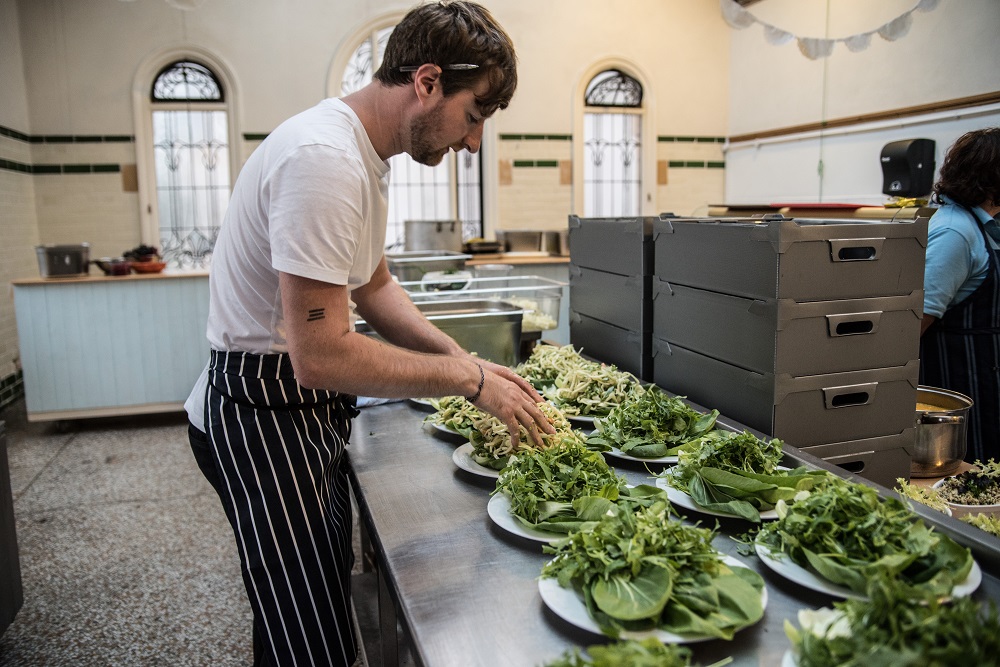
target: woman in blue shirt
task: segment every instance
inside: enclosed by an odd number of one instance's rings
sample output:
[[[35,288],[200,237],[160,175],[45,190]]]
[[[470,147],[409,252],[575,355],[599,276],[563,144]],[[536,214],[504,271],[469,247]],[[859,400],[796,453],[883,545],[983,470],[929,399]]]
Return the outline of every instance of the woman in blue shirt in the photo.
[[[944,205],[930,219],[925,267],[925,295],[922,327],[920,384],[956,391],[969,396],[974,402],[968,425],[967,461],[1000,459],[1000,227],[994,218],[1000,211],[1000,127],[972,131],[959,138],[947,153],[934,189],[936,199]]]

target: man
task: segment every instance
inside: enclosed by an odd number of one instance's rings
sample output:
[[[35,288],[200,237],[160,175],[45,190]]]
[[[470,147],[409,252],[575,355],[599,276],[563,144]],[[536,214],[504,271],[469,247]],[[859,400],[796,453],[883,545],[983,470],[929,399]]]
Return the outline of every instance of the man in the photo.
[[[935,187],[935,196],[943,205],[930,219],[925,267],[925,296],[922,328],[920,384],[953,390],[969,396],[974,401],[967,426],[967,462],[1000,458],[1000,290],[1000,228],[994,218],[1000,211],[1000,128],[994,127],[965,133],[948,151]]]
[[[211,362],[187,402],[192,447],[201,468],[218,491],[235,533],[254,620],[255,665],[352,665],[358,652],[350,616],[351,516],[343,451],[349,435],[353,395],[393,398],[462,395],[505,423],[513,436],[522,425],[536,441],[552,428],[536,405],[541,397],[511,370],[471,356],[422,316],[389,274],[383,253],[387,215],[388,157],[402,152],[427,165],[438,164],[450,149],[478,151],[486,117],[507,106],[516,86],[515,53],[509,37],[484,8],[468,1],[430,3],[411,10],[394,29],[373,83],[345,98],[326,100],[280,125],[253,154],[240,172],[213,256],[208,337],[212,347]],[[388,345],[352,331],[358,314],[392,344]]]

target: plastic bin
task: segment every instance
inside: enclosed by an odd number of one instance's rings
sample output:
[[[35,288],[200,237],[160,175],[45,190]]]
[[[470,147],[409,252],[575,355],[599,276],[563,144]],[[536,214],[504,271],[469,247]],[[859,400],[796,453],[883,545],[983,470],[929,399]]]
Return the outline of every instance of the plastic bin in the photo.
[[[510,304],[524,311],[522,332],[546,331],[559,327],[562,295],[566,283],[535,276],[512,276],[497,278],[472,278],[461,290],[455,291],[438,290],[435,283],[427,281],[400,283],[415,303],[464,299],[475,299]]]
[[[388,270],[401,281],[420,281],[426,273],[437,271],[459,271],[464,270],[466,261],[472,258],[472,255],[446,250],[434,250],[430,251],[408,251],[385,254]]]

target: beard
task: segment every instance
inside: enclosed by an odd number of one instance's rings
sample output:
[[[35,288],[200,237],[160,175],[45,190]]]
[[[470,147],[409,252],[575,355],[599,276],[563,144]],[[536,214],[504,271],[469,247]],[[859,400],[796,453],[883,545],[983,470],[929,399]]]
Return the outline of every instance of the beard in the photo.
[[[440,105],[415,118],[411,124],[410,132],[411,146],[410,154],[412,159],[421,164],[432,167],[440,164],[448,151],[449,147],[434,146],[429,138],[433,135],[435,130],[439,128],[442,115]]]

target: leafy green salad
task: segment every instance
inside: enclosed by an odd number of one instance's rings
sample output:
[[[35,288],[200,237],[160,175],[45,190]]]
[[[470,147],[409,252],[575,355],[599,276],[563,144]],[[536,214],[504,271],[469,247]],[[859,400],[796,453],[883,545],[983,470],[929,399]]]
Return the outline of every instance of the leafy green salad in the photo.
[[[879,574],[899,579],[899,587],[910,592],[908,597],[949,596],[955,586],[967,578],[973,566],[972,553],[944,534],[934,531],[918,518],[904,502],[896,498],[881,499],[874,488],[830,476],[821,484],[816,486],[807,497],[789,505],[780,500],[777,506],[778,520],[761,527],[756,537],[756,543],[791,559],[795,564],[812,570],[825,580],[864,595],[870,581]]]
[[[476,463],[494,470],[502,470],[515,450],[505,424],[490,414],[480,411],[479,416],[472,418],[472,427],[469,432],[470,441],[473,446],[471,457]],[[559,445],[583,443],[583,435],[573,430],[572,426],[563,414],[555,406],[542,402],[538,406],[557,432],[553,434],[540,433],[546,448]],[[536,449],[536,446],[524,426],[519,426],[519,438],[516,450]]]
[[[931,597],[916,605],[894,581],[879,577],[869,587],[866,600],[849,600],[835,604],[833,609],[803,610],[798,613],[798,628],[789,620],[785,620],[785,632],[792,644],[798,667],[865,667],[870,666],[917,667],[956,665],[995,665],[1000,653],[1000,621],[994,602],[986,609],[969,597],[943,602]]]
[[[542,667],[694,667],[691,650],[685,647],[672,644],[665,645],[656,638],[648,638],[643,640],[621,640],[605,645],[596,645],[588,647],[584,656],[578,648],[566,651],[560,658],[546,663]],[[730,657],[706,667],[722,667],[733,661]]]
[[[760,522],[760,512],[774,509],[779,501],[788,502],[805,497],[817,482],[827,477],[826,471],[801,468],[790,470],[779,469],[782,458],[782,443],[779,439],[761,440],[749,432],[735,433],[713,430],[694,442],[695,447],[680,449],[677,466],[661,475],[668,485],[690,496],[697,505],[708,510],[739,517],[754,522]]]
[[[431,406],[435,408],[435,412],[424,418],[424,423],[438,424],[451,431],[470,439],[474,426],[475,420],[482,418],[485,414],[461,396],[449,396],[438,399],[429,399]]]
[[[677,635],[731,639],[736,631],[760,620],[763,614],[763,579],[751,569],[728,566],[712,545],[715,531],[683,524],[671,518],[668,502],[659,501],[634,513],[621,508],[605,514],[591,530],[574,532],[565,539],[543,547],[544,552],[556,554],[543,568],[541,578],[556,578],[560,587],[573,589],[581,596],[588,612],[605,634],[617,637],[621,632],[660,629]]]
[[[615,367],[586,359],[571,346],[537,345],[528,359],[514,369],[519,374],[531,383],[543,396],[561,409],[568,416],[603,416],[624,400],[627,395],[634,391],[643,392],[642,386],[633,374],[620,370]]]
[[[534,529],[563,534],[588,528],[617,506],[625,507],[630,511],[666,500],[664,492],[654,486],[646,485],[628,487],[623,477],[616,474],[599,453],[587,449],[582,442],[566,442],[559,446],[541,450],[527,449],[512,455],[506,467],[501,471],[494,493],[503,493],[508,496],[511,506],[510,512],[521,524]]]
[[[681,397],[672,397],[653,384],[641,392],[632,392],[605,417],[595,420],[596,431],[588,437],[588,443],[617,447],[622,453],[639,458],[660,458],[677,454],[683,448],[691,449],[697,446],[697,440],[714,429],[719,413],[717,409],[704,414],[689,407]]]

